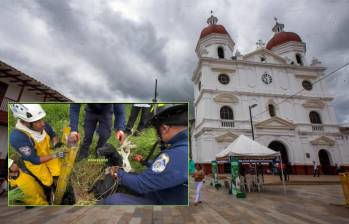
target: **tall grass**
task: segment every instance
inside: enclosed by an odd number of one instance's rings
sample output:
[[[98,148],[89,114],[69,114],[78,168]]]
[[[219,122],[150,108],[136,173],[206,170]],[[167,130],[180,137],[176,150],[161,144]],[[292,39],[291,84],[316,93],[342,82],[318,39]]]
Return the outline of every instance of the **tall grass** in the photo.
[[[15,188],[8,191],[8,204],[11,205],[19,205],[24,204],[24,198],[25,196],[23,192],[18,188]]]

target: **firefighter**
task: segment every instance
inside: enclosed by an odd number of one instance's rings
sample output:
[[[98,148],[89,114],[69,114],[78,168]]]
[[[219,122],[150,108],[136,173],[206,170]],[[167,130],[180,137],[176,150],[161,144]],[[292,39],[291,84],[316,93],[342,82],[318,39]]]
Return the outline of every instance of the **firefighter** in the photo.
[[[42,119],[47,115],[39,104],[14,104],[10,106],[14,116],[18,120],[15,127],[10,134],[10,143],[12,146],[21,157],[24,162],[25,168],[45,186],[49,187],[52,186],[54,177],[58,177],[60,175],[61,163],[60,159],[64,157],[65,152],[56,152],[52,149],[58,148],[63,144],[58,141],[57,136],[50,125]]]

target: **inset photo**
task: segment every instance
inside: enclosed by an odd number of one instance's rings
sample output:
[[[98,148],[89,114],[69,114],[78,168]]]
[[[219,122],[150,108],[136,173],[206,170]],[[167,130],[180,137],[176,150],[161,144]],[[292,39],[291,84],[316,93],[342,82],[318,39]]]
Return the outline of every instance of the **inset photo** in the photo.
[[[8,181],[9,185],[8,200],[8,206],[79,205],[179,205],[188,206],[188,103],[59,103],[18,103],[9,104],[8,130],[9,134],[8,169]]]

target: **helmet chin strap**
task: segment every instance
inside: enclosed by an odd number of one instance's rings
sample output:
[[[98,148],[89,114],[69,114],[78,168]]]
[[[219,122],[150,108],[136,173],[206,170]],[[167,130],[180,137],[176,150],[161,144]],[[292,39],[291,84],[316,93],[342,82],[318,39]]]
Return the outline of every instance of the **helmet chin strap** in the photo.
[[[28,128],[34,131],[41,133],[43,132],[43,130],[41,131],[35,130],[33,124],[35,122],[28,122],[29,124]]]
[[[33,126],[33,122],[28,122],[21,120],[20,119],[20,123],[30,129],[34,131],[36,131]]]
[[[165,143],[162,138],[160,130],[160,126],[157,126],[156,129],[159,140],[160,146],[160,150],[162,150],[166,148]]]
[[[30,122],[29,125],[28,129],[29,128],[34,131],[36,131],[33,126],[33,122]]]

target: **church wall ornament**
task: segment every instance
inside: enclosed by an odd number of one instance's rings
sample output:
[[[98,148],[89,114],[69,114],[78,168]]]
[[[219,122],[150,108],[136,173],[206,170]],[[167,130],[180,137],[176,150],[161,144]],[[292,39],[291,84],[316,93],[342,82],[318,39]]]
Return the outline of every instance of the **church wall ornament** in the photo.
[[[309,100],[305,101],[302,105],[304,106],[302,107],[309,108],[321,109],[325,108],[326,104],[323,101],[319,100]]]
[[[323,136],[319,137],[309,142],[314,145],[329,146],[334,146],[336,142],[336,141],[331,138],[330,138],[326,136]]]
[[[264,121],[260,122],[255,125],[256,128],[261,129],[283,129],[294,130],[296,127],[296,125],[291,122],[288,121],[283,119],[276,116],[274,117],[272,117]]]
[[[218,95],[213,98],[213,101],[217,103],[238,103],[239,101],[238,97],[235,96],[235,95],[227,93],[223,93]]]

